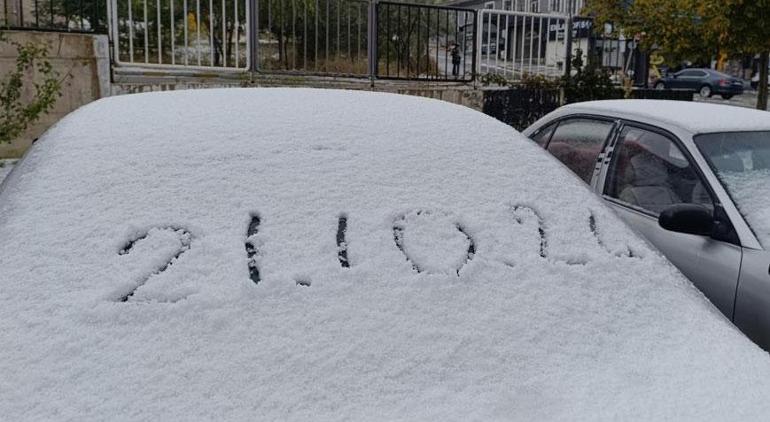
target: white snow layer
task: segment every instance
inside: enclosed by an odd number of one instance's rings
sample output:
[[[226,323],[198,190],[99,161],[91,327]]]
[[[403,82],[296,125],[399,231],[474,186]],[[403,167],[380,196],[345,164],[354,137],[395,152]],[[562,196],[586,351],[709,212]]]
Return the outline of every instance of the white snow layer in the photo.
[[[5,420],[463,420],[766,420],[770,412],[770,359],[731,325],[676,270],[631,233],[572,175],[509,127],[469,109],[428,99],[371,93],[296,89],[229,89],[129,95],[99,100],[72,113],[43,136],[6,182],[0,200],[0,414]]]
[[[761,244],[765,247],[770,247],[770,198],[767,194],[770,183],[770,170],[754,170],[743,172],[722,172],[720,177],[730,192],[733,200],[751,227]]]
[[[603,100],[571,104],[564,107],[574,112],[584,111],[608,115],[615,115],[619,113],[627,115],[633,115],[637,118],[650,120],[656,124],[664,123],[683,128],[695,134],[715,132],[742,131],[755,131],[770,130],[770,112],[722,104],[694,102],[685,102],[670,100]]]
[[[16,160],[8,159],[0,159],[0,183],[4,182],[3,181],[13,168],[15,164]]]

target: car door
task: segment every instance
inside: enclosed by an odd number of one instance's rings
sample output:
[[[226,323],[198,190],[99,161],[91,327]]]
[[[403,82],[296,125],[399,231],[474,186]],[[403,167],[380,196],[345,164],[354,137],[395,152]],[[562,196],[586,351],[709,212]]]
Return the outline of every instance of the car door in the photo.
[[[533,139],[540,145],[544,145],[548,152],[560,161],[585,182],[594,187],[601,168],[599,157],[606,145],[616,124],[613,120],[589,116],[572,116],[546,126],[533,135]],[[544,135],[549,135],[548,139],[544,139]]]
[[[675,79],[676,83],[675,87],[681,89],[685,89],[698,90],[702,86],[707,75],[706,72],[699,70],[685,70],[680,72],[678,78]]]
[[[602,194],[609,205],[631,226],[640,233],[659,250],[686,276],[729,318],[733,317],[735,294],[740,270],[742,254],[740,246],[708,237],[671,232],[661,228],[658,222],[659,213],[671,205],[685,203],[698,204],[713,209],[718,208],[712,191],[682,144],[674,135],[660,129],[635,123],[624,122],[607,151],[609,165],[603,169],[600,183],[603,187]]]
[[[681,71],[673,74],[671,76],[667,82],[667,88],[674,89],[678,89],[682,88],[682,83],[684,82],[683,77],[687,71]]]

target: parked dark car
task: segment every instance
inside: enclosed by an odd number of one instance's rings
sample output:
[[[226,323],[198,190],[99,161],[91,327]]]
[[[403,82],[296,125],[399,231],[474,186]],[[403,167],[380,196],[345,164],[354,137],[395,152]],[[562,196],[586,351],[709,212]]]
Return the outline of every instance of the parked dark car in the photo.
[[[739,79],[723,73],[710,69],[691,68],[682,70],[676,73],[668,75],[656,82],[655,89],[691,89],[698,92],[703,97],[711,97],[716,94],[721,96],[724,99],[729,99],[736,95],[741,95],[744,89],[743,82]]]

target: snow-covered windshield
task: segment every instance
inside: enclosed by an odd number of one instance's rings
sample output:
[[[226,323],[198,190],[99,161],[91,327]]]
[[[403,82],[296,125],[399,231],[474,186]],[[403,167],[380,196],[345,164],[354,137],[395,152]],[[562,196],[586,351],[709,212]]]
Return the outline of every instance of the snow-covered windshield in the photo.
[[[695,142],[699,149],[704,155],[742,213],[764,247],[770,246],[770,197],[768,193],[770,185],[770,131],[761,132],[731,132],[700,135],[695,137]]]

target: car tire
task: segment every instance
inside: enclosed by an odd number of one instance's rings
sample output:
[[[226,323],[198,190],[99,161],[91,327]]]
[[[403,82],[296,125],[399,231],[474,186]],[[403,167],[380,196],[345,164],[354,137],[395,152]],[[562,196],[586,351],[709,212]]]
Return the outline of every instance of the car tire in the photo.
[[[664,83],[663,82],[659,82],[655,84],[655,89],[658,90],[665,90],[666,88]]]
[[[728,100],[734,97],[732,96],[734,95],[725,94],[721,94],[721,96],[724,100]]]
[[[699,92],[700,96],[704,98],[709,98],[713,95],[711,87],[708,85],[704,85],[700,88]]]

